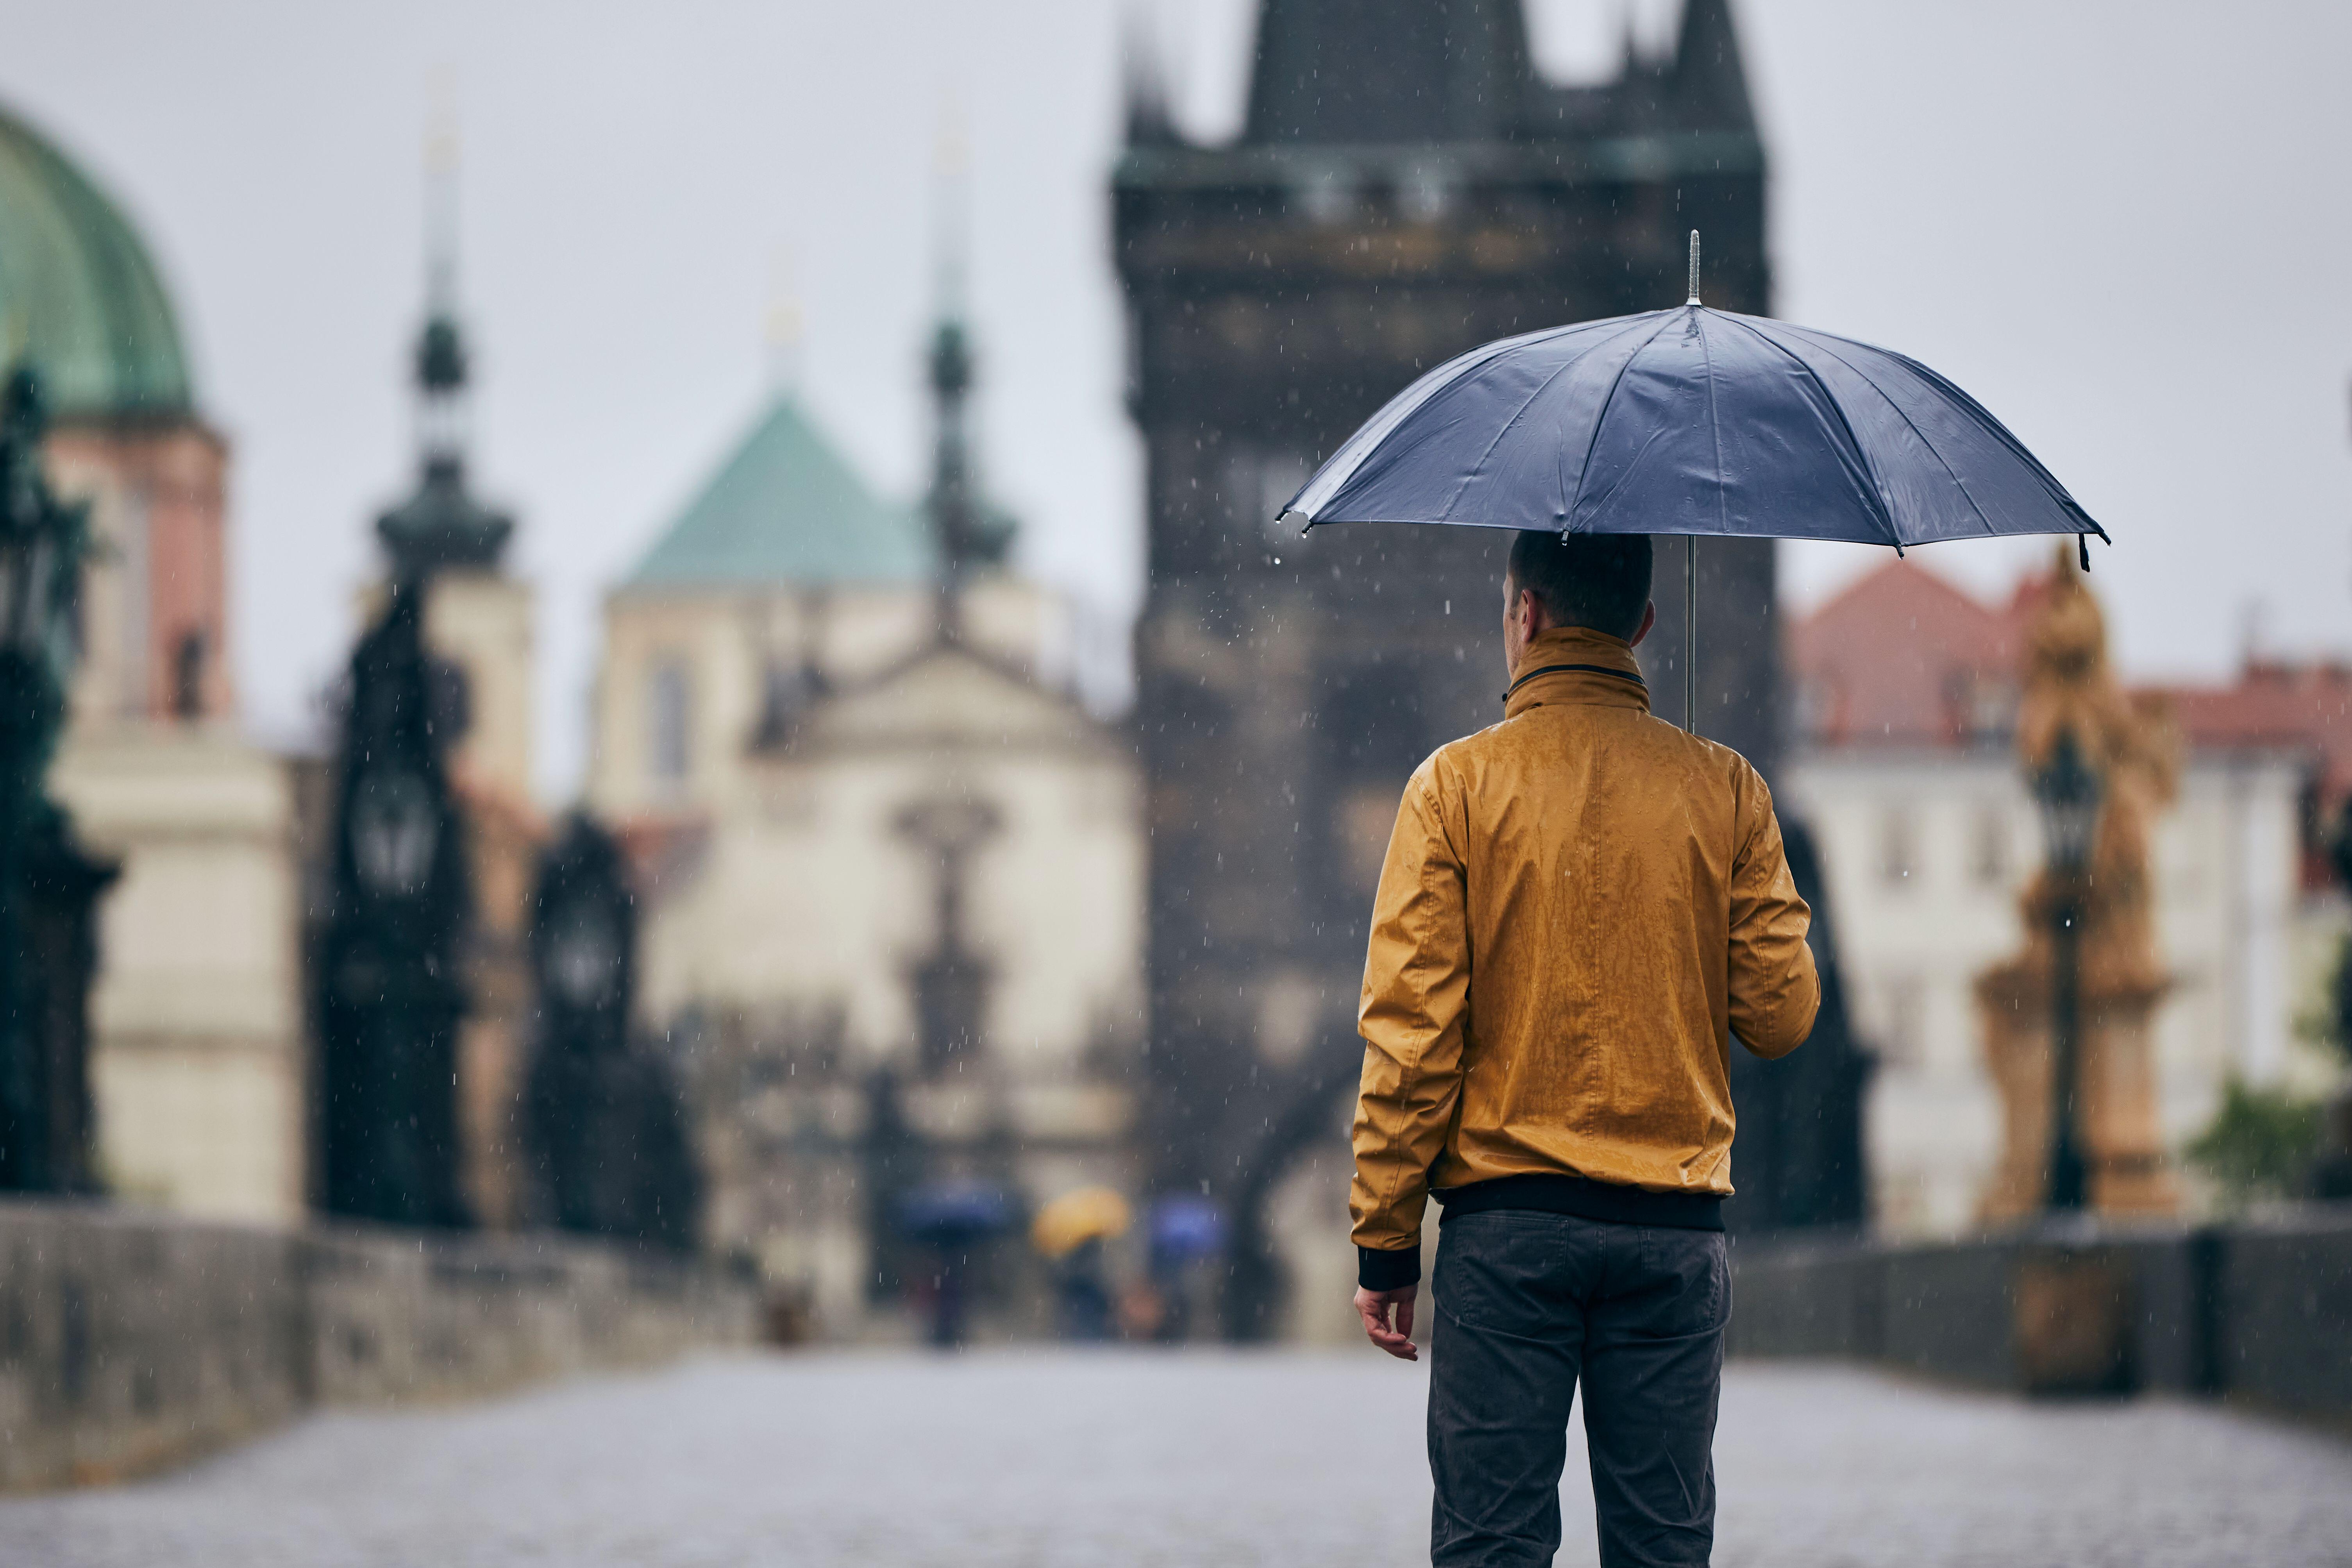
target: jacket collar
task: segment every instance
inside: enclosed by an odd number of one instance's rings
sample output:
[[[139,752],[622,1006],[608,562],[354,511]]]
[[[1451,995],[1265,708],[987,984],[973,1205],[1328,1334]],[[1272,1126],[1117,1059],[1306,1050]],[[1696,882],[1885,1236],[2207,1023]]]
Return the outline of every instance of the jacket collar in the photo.
[[[1649,710],[1649,696],[1632,647],[1625,640],[1590,628],[1569,626],[1550,628],[1538,635],[1524,650],[1505,699],[1506,720],[1537,706],[1561,704],[1594,705]]]

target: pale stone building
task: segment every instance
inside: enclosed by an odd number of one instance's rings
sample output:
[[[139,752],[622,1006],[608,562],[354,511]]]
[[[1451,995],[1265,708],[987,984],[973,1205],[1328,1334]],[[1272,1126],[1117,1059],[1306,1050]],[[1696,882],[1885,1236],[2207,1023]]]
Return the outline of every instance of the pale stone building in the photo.
[[[2037,589],[2000,608],[1979,605],[1927,569],[1907,563],[1883,567],[1824,605],[1793,630],[1790,665],[1798,683],[1798,733],[1782,791],[1817,832],[1862,1034],[1879,1052],[1867,1117],[1875,1223],[1898,1235],[1949,1234],[1973,1226],[1999,1152],[2000,1112],[1976,1016],[1975,978],[2021,945],[2018,895],[2042,858],[2040,819],[2011,746],[2023,631]],[[2315,1003],[2327,933],[2341,929],[2342,899],[2305,876],[2314,802],[2339,768],[2317,706],[2298,724],[2231,725],[2231,691],[2168,693],[2187,742],[2177,798],[2153,831],[2157,929],[2169,985],[2155,1016],[2153,1041],[2161,1136],[2176,1152],[2210,1121],[2230,1074],[2261,1084],[2314,1080],[2324,1066],[2297,1036],[2296,1019]]]
[[[47,455],[58,490],[88,501],[99,552],[87,567],[82,597],[83,656],[70,696],[70,723],[50,784],[89,847],[122,867],[101,905],[91,1066],[99,1176],[121,1195],[210,1216],[283,1225],[299,1217],[304,1200],[304,1089],[292,790],[286,763],[241,737],[227,655],[228,444],[201,415],[170,300],[141,239],[108,199],[37,132],[0,111],[0,363],[22,355],[39,370],[57,417]]]
[[[790,395],[779,396],[607,604],[588,800],[635,846],[644,888],[640,1009],[646,1027],[668,1035],[696,1105],[709,1247],[751,1261],[775,1288],[802,1297],[823,1332],[860,1332],[893,1276],[890,1195],[959,1176],[1000,1185],[1021,1208],[1091,1184],[1134,1191],[1129,1068],[1141,1043],[1143,865],[1138,787],[1129,744],[1085,712],[1066,689],[1067,606],[1003,568],[1002,524],[961,572],[948,564],[923,512],[877,500]]]

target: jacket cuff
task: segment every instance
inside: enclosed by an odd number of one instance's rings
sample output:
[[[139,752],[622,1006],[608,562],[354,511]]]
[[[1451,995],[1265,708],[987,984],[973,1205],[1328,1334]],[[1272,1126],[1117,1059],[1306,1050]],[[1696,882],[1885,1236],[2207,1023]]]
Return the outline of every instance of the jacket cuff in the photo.
[[[1359,1246],[1359,1287],[1371,1291],[1388,1291],[1417,1283],[1422,1276],[1421,1250],[1418,1245],[1398,1249],[1379,1249]]]

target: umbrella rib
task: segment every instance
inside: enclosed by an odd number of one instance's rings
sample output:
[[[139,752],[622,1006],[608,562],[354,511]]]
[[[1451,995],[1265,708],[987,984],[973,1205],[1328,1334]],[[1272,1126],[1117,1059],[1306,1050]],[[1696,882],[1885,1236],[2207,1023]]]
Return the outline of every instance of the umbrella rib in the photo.
[[[1727,534],[1727,487],[1725,478],[1719,412],[1717,395],[1717,383],[1711,351],[1705,327],[1706,310],[1702,307],[1695,315],[1706,370],[1707,404],[1716,465],[1716,485],[1718,501],[1718,531]]]
[[[1320,506],[1349,484],[1364,463],[1390,436],[1441,395],[1463,384],[1509,352],[1611,323],[1580,322],[1542,329],[1482,345],[1433,368],[1381,409],[1317,469],[1291,500],[1294,506],[1327,479],[1328,493]],[[1308,510],[1310,528],[1318,507]]]
[[[1648,337],[1621,364],[1595,414],[1586,452],[1580,463],[1576,490],[1568,500],[1566,522],[1572,527],[1582,496],[1592,454],[1597,447],[1599,433],[1617,390],[1634,358],[1663,332],[1675,312],[1660,311],[1660,320]]]
[[[1726,319],[1734,321],[1759,341],[1815,380],[1871,484],[1892,543],[1900,554],[1904,547],[1885,484],[1837,399],[1804,361],[1747,318],[1727,313]]]
[[[1467,469],[1443,510],[1444,515],[1450,517],[1454,506],[1493,452],[1523,418],[1532,405],[1550,385],[1575,367],[1589,353],[1612,338],[1601,344],[1592,345],[1569,358],[1531,390],[1509,420],[1506,421],[1480,455],[1478,461]],[[1467,376],[1457,379],[1448,385],[1458,385]],[[1487,367],[1483,364],[1477,368],[1482,370]],[[1604,398],[1603,407],[1605,412],[1606,402]]]
[[[1979,418],[1987,431],[2034,474],[2063,509],[2076,515],[2086,527],[2082,531],[2095,532],[2111,546],[2114,542],[2101,524],[2092,519],[2054,475],[1993,416],[1963,389],[1926,364],[1896,352],[1881,348],[1874,350],[1906,365],[1938,390]],[[1840,341],[1834,334],[1813,332],[1813,336]]]
[[[1821,350],[1847,368],[1887,402],[1924,447],[1934,456],[1982,522],[1987,537],[2001,537],[2000,533],[1949,461],[1900,405],[1867,372],[1833,348],[1816,343]]]

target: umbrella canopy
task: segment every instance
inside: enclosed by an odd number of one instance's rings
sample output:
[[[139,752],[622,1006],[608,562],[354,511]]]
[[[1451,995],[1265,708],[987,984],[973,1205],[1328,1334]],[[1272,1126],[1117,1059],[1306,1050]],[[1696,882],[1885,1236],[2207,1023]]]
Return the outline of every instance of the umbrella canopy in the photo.
[[[1972,398],[1927,367],[1899,353],[1778,321],[1710,310],[1694,302],[1671,310],[1549,329],[1490,343],[1441,365],[1408,387],[1347,441],[1286,507],[1282,520],[1308,527],[1339,521],[1393,521],[1598,533],[1718,535],[1848,541],[1898,548],[1948,540],[2024,534],[2107,535],[2025,447]]]
[[[1179,1194],[1160,1198],[1152,1207],[1150,1224],[1150,1244],[1155,1256],[1171,1264],[1216,1255],[1224,1246],[1224,1226],[1221,1211],[1206,1198]]]
[[[951,1247],[978,1241],[1009,1227],[1013,1218],[1013,1205],[1002,1189],[981,1183],[959,1180],[937,1183],[911,1193],[901,1203],[898,1217],[903,1233],[913,1238],[935,1246]]]
[[[1031,1240],[1037,1251],[1050,1258],[1062,1258],[1088,1241],[1121,1236],[1129,1228],[1132,1215],[1124,1197],[1110,1188],[1097,1186],[1078,1189],[1057,1197],[1039,1210],[1031,1226]]]
[[[2087,570],[2087,536],[2107,534],[2012,435],[1969,395],[1924,364],[1891,351],[1778,321],[1710,310],[1699,303],[1699,235],[1690,235],[1690,297],[1683,307],[1549,329],[1497,341],[1459,356],[1421,377],[1352,435],[1285,507],[1280,520],[1311,528],[1341,521],[1390,521],[1594,533],[1686,535],[1685,721],[1696,711],[1697,539],[1705,535],[1841,541],[1906,547],[1954,539],[2074,533]]]

